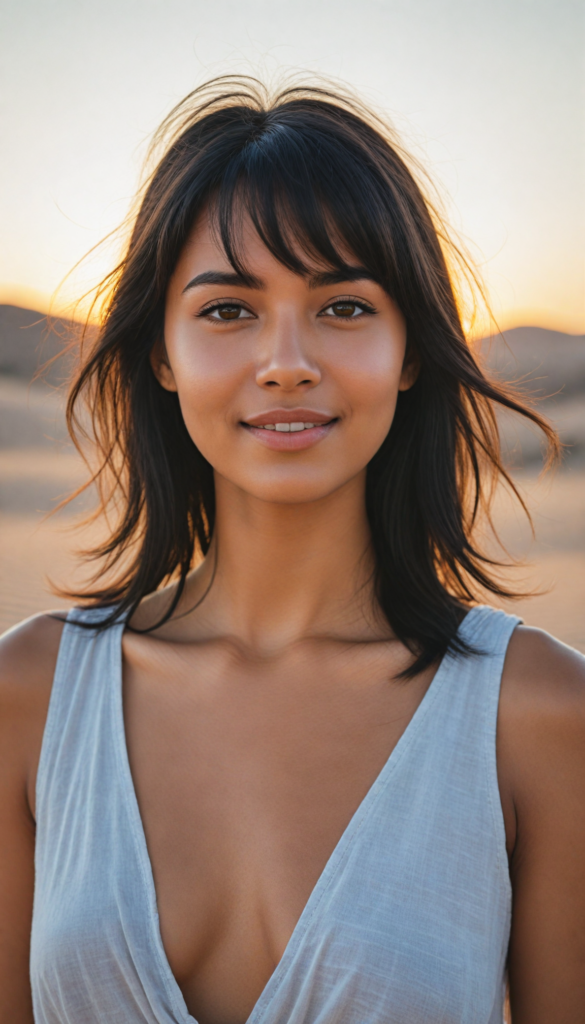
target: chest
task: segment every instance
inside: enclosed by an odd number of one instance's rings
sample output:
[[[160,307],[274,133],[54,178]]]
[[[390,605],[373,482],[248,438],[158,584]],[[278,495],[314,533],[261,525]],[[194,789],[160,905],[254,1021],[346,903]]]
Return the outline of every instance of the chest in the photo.
[[[405,684],[395,682],[390,652],[368,648],[342,655],[339,651],[299,652],[287,659],[250,663],[221,649],[204,647],[167,661],[126,658],[124,673],[125,728],[130,764],[153,870],[163,943],[168,960],[192,1013],[203,1024],[245,1021],[281,958],[297,922],[331,854],[412,717],[430,681],[430,676]]]
[[[65,672],[60,672],[46,730],[38,787],[35,901],[31,941],[31,985],[38,1024],[67,1020],[92,1024],[98,1019],[140,1024],[265,1024],[284,1019],[290,1024],[405,1024],[494,1024],[502,1019],[504,969],[509,938],[511,902],[495,768],[495,716],[490,716],[493,667],[488,659],[475,659],[472,675],[443,662],[427,693],[408,684],[393,691],[380,661],[344,646],[340,665],[328,656],[228,673],[214,651],[200,650],[197,665],[188,658],[171,659],[127,649],[121,685],[119,633],[111,631],[88,644],[80,639]],[[282,691],[261,685],[267,678],[283,682]],[[204,797],[215,777],[214,799]]]

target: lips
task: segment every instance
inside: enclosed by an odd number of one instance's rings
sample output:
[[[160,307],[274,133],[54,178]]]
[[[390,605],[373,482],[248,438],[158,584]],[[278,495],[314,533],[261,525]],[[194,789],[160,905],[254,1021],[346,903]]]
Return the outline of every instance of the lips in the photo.
[[[245,429],[266,447],[273,450],[290,452],[303,450],[313,446],[326,437],[337,422],[337,418],[325,413],[304,409],[285,410],[279,409],[251,417],[241,424]]]
[[[299,431],[304,428],[318,426],[331,422],[335,417],[330,414],[302,408],[297,408],[292,410],[276,409],[250,417],[243,421],[245,425],[252,427],[268,427],[268,429],[277,429],[281,432]]]

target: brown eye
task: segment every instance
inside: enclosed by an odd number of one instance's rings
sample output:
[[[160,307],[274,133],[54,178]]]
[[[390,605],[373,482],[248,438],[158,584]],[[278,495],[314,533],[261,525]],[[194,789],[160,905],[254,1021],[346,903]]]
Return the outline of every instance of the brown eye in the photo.
[[[358,308],[356,303],[348,302],[339,302],[332,304],[331,308],[335,316],[344,317],[348,318],[354,316]]]
[[[318,315],[337,319],[357,319],[364,314],[372,314],[376,311],[364,302],[348,298],[338,300],[332,303]]]
[[[252,318],[252,314],[242,306],[236,303],[224,302],[208,308],[198,315],[204,317],[217,321],[231,321]]]
[[[233,320],[238,318],[240,314],[242,307],[236,306],[222,306],[217,309],[217,312],[220,318],[224,320]]]

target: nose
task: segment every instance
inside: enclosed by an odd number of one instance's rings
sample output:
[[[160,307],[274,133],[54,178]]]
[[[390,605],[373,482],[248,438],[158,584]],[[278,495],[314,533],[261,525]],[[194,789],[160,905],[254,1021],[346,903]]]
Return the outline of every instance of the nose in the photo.
[[[256,382],[261,387],[289,392],[298,388],[307,389],[315,386],[321,381],[321,372],[315,360],[311,358],[307,350],[308,338],[295,316],[282,316],[277,323],[267,325],[262,343],[263,352],[256,374]],[[303,344],[303,333],[305,333],[305,344]]]

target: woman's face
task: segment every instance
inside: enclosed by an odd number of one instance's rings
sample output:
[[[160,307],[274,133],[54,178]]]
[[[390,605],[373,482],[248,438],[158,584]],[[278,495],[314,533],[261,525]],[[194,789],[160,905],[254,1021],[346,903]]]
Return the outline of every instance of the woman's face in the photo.
[[[179,261],[168,290],[165,323],[165,346],[157,347],[151,356],[154,370],[163,387],[177,392],[186,426],[196,446],[224,480],[261,500],[283,503],[307,502],[325,497],[360,475],[387,435],[393,419],[398,391],[410,387],[415,377],[414,366],[405,366],[406,331],[403,316],[389,296],[358,267],[349,281],[316,266],[313,274],[302,278],[279,263],[265,247],[249,221],[243,228],[243,261],[254,280],[252,285],[238,278],[214,236],[207,215],[195,227]]]

